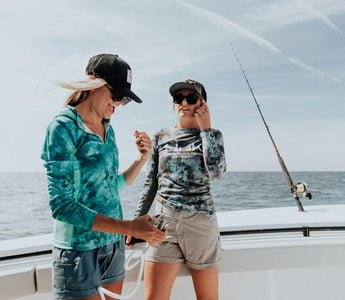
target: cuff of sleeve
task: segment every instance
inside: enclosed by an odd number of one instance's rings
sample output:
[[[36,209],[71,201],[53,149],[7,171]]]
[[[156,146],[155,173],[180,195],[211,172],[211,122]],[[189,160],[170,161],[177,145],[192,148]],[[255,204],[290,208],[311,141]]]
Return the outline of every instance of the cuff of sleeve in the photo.
[[[95,218],[97,214],[95,211],[90,211],[89,215],[87,219],[87,223],[86,226],[88,230],[92,230],[93,225],[95,220]]]
[[[206,129],[200,132],[201,137],[207,137],[213,135],[213,133],[212,128],[208,128],[210,129]]]
[[[118,188],[119,192],[120,192],[126,189],[129,185],[125,180],[124,175],[123,173],[121,174],[117,177]]]

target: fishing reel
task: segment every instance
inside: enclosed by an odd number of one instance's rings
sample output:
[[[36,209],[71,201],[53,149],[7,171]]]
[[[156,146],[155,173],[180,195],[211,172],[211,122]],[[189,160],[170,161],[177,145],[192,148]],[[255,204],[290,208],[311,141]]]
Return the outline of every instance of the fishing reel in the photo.
[[[164,215],[156,215],[156,216],[151,218],[150,222],[160,230],[163,231],[167,224],[170,223],[177,223],[179,220],[176,218],[171,217]],[[127,245],[131,245],[133,244],[145,242],[145,240],[132,237],[129,243],[127,243]]]
[[[151,221],[150,222],[154,225],[160,230],[163,231],[168,222],[172,222],[171,218],[168,217],[163,215],[157,215],[156,217],[152,217]],[[175,220],[176,219],[172,220],[175,221]]]
[[[310,200],[312,199],[312,196],[310,192],[308,191],[307,190],[307,185],[308,184],[299,182],[291,186],[291,193],[296,195],[299,194],[303,194],[303,196]]]

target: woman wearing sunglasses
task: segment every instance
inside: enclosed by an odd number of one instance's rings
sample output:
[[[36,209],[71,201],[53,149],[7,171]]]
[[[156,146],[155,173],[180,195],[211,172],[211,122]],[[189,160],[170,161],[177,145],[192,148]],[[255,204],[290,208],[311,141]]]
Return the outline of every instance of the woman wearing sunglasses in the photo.
[[[121,293],[124,276],[124,234],[137,236],[148,241],[150,245],[156,245],[165,239],[166,233],[159,230],[150,223],[151,218],[147,215],[128,221],[122,220],[123,216],[119,195],[119,189],[131,184],[135,179],[151,152],[152,142],[146,133],[136,131],[136,145],[140,154],[137,160],[122,174],[118,174],[118,152],[114,132],[109,120],[119,106],[124,105],[132,100],[141,104],[142,100],[131,91],[131,67],[117,55],[101,54],[91,58],[86,70],[89,79],[73,83],[57,82],[60,86],[74,91],[67,101],[65,109],[60,112],[48,126],[42,156],[47,172],[50,205],[54,219],[53,250],[53,299],[99,299],[97,287],[103,286],[116,293]]]
[[[170,87],[170,92],[178,118],[175,128],[162,129],[153,136],[153,150],[148,162],[149,170],[145,181],[141,198],[135,216],[145,215],[156,198],[156,213],[169,222],[167,226],[168,232],[167,239],[160,244],[149,248],[145,256],[145,291],[146,299],[169,299],[175,279],[183,262],[189,267],[192,276],[195,292],[198,299],[218,299],[218,266],[220,258],[220,240],[214,203],[210,190],[210,179],[220,178],[226,167],[222,134],[219,130],[211,128],[210,114],[207,102],[207,94],[202,84],[192,80],[180,81]]]

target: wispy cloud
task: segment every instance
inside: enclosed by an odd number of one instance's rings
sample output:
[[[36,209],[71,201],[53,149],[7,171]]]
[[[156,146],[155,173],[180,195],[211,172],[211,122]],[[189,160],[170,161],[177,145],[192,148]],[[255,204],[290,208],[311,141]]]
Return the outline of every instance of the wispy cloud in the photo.
[[[174,2],[182,6],[198,17],[202,18],[219,27],[225,30],[234,31],[241,35],[244,39],[245,38],[249,40],[258,46],[267,50],[274,54],[280,55],[287,59],[290,62],[306,70],[329,78],[334,81],[338,82],[340,81],[338,78],[332,77],[327,74],[323,71],[315,68],[304,63],[294,58],[290,57],[286,55],[277,47],[269,41],[252,32],[240,25],[236,23],[231,21],[224,17],[218,14],[203,8],[198,7],[194,5],[181,0],[174,0]]]

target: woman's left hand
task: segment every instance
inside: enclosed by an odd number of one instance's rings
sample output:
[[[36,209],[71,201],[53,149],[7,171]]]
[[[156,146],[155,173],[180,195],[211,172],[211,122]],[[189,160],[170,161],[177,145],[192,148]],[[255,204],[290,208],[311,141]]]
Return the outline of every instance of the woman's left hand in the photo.
[[[203,99],[201,106],[196,109],[194,115],[198,121],[200,130],[210,129],[211,127],[210,114],[209,109],[207,104]]]
[[[145,160],[147,160],[152,150],[152,141],[151,139],[146,132],[139,132],[137,129],[134,134],[135,134],[136,140],[136,144],[137,148],[141,155],[141,158]]]

